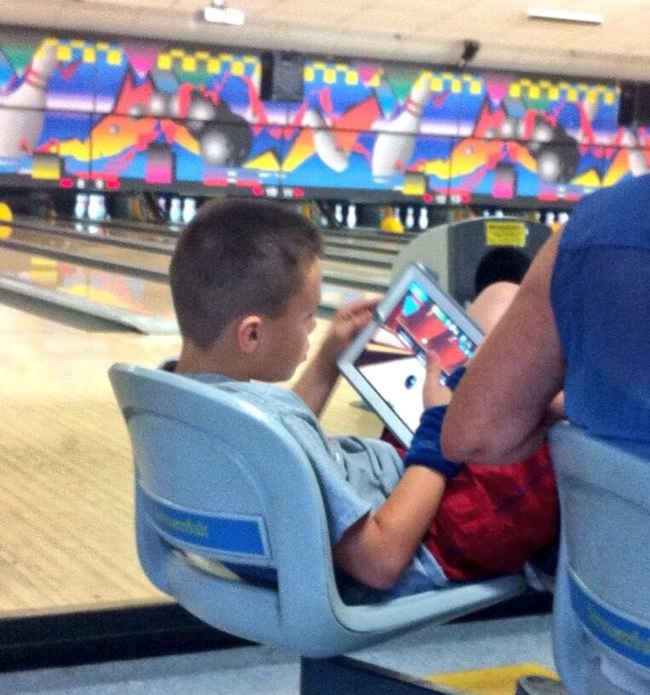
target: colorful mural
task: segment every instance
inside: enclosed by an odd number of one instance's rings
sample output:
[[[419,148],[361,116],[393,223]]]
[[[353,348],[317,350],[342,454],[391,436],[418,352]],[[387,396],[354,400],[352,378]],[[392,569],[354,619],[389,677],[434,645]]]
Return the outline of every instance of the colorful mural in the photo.
[[[0,34],[0,181],[30,180],[33,184],[132,190],[151,188],[161,191],[179,189],[205,194],[218,187],[233,187],[257,196],[339,195],[347,188],[387,198],[411,197],[437,203],[525,199],[571,202],[589,191],[650,170],[650,134],[647,128],[622,128],[617,125],[619,91],[616,85],[515,75],[425,70],[403,65],[306,60],[302,101],[293,103],[265,101],[260,96],[262,57],[151,42],[73,40],[65,37],[19,37]]]

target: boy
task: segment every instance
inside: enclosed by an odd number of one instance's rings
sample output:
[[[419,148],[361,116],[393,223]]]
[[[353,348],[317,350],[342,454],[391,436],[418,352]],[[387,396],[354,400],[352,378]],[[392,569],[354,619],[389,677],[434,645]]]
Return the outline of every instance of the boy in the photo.
[[[493,469],[475,472],[441,456],[438,444],[440,423],[444,408],[427,408],[450,397],[439,387],[436,360],[430,359],[425,387],[425,414],[404,461],[388,442],[354,437],[327,438],[317,421],[338,378],[336,358],[371,317],[374,301],[360,299],[338,310],[321,345],[291,391],[271,384],[288,379],[305,357],[320,298],[322,242],[318,230],[306,219],[275,202],[230,200],[205,204],[180,236],[170,267],[171,292],[184,344],[175,370],[230,392],[266,411],[293,435],[313,465],[324,493],[336,566],[363,585],[394,594],[410,593],[445,585],[449,579],[471,579],[519,570],[531,552],[553,540],[556,521],[555,489],[550,463],[543,453],[521,464],[510,478]],[[498,477],[499,502],[507,503],[505,510],[454,510],[455,501],[479,499],[480,504],[494,507],[485,479]],[[500,515],[507,519],[503,528],[492,525],[496,538],[486,537],[482,520]],[[468,527],[469,544],[457,524],[458,513]],[[465,494],[468,488],[481,492],[478,497]]]

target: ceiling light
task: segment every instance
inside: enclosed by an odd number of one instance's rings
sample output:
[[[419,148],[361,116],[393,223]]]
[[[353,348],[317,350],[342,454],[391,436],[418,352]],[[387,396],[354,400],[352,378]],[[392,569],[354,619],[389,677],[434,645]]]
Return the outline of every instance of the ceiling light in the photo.
[[[233,8],[228,8],[223,0],[212,0],[210,4],[203,10],[199,12],[199,19],[208,23],[224,24],[240,26],[244,23],[244,11]]]
[[[527,13],[528,19],[540,19],[545,20],[592,24],[599,25],[603,23],[603,15],[595,13],[569,10],[561,10],[541,8],[529,8]]]

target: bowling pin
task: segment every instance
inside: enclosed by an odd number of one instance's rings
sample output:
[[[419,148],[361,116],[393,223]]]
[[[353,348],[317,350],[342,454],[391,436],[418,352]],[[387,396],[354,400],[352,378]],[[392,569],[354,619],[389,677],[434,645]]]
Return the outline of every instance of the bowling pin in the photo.
[[[335,206],[334,216],[337,223],[342,224],[343,220],[343,211],[342,204],[338,203]]]
[[[414,210],[412,206],[408,206],[406,212],[405,221],[405,225],[407,229],[412,229],[414,225],[415,221],[414,216]]]
[[[305,113],[302,120],[302,126],[313,129],[312,134],[316,152],[322,161],[333,170],[340,173],[346,169],[348,165],[348,155],[337,144],[333,134],[327,124],[319,113],[313,109],[308,109]]]
[[[15,158],[30,155],[42,131],[46,101],[45,88],[57,64],[56,47],[53,43],[46,43],[37,52],[26,70],[22,84],[2,101],[3,108],[0,112],[0,158]]]
[[[377,136],[372,153],[371,168],[373,176],[378,178],[389,177],[404,172],[407,168],[414,148],[416,135],[419,131],[422,112],[431,92],[431,77],[427,74],[423,74],[418,78],[405,102],[402,112],[392,121],[382,126],[382,130]]]
[[[183,223],[187,224],[193,219],[197,212],[196,207],[196,199],[189,197],[184,199],[182,209],[182,219]]]
[[[98,201],[98,208],[99,220],[106,220],[109,216],[107,213],[106,202],[104,194],[99,194]]]
[[[420,230],[424,230],[428,228],[429,221],[428,216],[428,210],[426,206],[422,206],[419,211],[418,226]]]
[[[94,193],[89,195],[87,210],[87,215],[89,220],[94,221],[98,221],[100,218],[100,207],[99,194]]]
[[[165,197],[161,195],[158,199],[157,203],[158,205],[158,209],[163,218],[164,217],[165,217],[166,212],[166,208],[167,202]]]
[[[88,203],[89,202],[88,195],[84,193],[77,193],[75,201],[74,215],[76,219],[83,219],[86,215]]]
[[[182,216],[181,199],[178,197],[173,197],[170,202],[169,213],[169,222],[172,224],[180,224],[182,220]]]
[[[348,207],[346,222],[348,228],[352,228],[356,227],[357,221],[356,205],[351,203]]]

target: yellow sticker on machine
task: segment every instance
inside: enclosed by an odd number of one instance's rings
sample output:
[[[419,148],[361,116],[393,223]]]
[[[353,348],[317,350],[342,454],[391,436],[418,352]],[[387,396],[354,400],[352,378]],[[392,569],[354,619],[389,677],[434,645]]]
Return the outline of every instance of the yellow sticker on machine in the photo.
[[[524,221],[512,220],[485,220],[486,246],[517,246],[521,247],[525,246],[527,233],[527,227]]]

